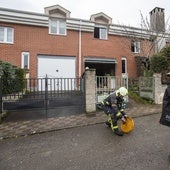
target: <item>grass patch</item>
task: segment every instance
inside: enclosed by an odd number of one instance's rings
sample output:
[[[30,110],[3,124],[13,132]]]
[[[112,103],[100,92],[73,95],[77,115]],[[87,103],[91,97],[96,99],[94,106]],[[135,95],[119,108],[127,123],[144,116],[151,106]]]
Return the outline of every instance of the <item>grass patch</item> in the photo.
[[[139,103],[146,104],[154,104],[154,101],[152,99],[144,98],[140,97],[137,93],[130,91],[129,90],[128,96],[134,100],[135,101]]]

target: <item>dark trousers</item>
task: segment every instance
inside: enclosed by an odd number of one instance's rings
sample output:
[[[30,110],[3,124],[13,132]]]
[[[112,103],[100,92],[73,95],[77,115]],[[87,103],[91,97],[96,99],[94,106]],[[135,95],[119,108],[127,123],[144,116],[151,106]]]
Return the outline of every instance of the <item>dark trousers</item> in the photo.
[[[119,128],[118,127],[117,121],[121,118],[121,113],[117,110],[119,109],[112,108],[111,106],[107,106],[107,105],[103,107],[104,113],[107,114],[108,118],[108,122],[112,124],[111,125],[112,130]]]

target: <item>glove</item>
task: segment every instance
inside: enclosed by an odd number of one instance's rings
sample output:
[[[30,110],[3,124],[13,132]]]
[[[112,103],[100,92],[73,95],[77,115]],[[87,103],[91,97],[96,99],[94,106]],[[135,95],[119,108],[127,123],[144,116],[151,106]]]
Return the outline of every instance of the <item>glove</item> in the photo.
[[[123,116],[121,119],[124,124],[126,122],[126,118]]]
[[[128,117],[127,114],[124,114],[123,117],[126,118]]]
[[[121,119],[124,124],[126,121],[127,116],[128,117],[126,113],[123,111],[121,111],[122,116]]]

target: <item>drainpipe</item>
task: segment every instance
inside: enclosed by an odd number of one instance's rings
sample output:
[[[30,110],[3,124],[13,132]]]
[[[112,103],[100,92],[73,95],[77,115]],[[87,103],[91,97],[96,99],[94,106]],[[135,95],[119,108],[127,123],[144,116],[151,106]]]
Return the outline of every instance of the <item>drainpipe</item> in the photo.
[[[81,77],[81,55],[82,51],[81,46],[81,41],[82,37],[81,32],[81,22],[83,21],[80,20],[79,34],[79,38],[78,49],[78,54],[79,52],[78,56],[79,62],[78,63],[79,73],[79,77]]]

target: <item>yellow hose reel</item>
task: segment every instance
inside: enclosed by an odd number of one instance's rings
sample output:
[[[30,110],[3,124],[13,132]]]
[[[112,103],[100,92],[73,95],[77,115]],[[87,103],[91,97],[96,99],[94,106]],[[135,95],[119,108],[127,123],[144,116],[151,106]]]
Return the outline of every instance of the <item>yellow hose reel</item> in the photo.
[[[125,122],[121,122],[120,124],[120,128],[123,133],[130,133],[134,128],[134,122],[132,118],[128,117],[127,117]]]

